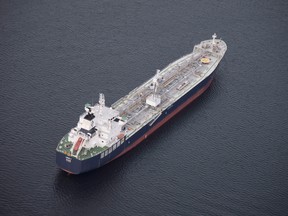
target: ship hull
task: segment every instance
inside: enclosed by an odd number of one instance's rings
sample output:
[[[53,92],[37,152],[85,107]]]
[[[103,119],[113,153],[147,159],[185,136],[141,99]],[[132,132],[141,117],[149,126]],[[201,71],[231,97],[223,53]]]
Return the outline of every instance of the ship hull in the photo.
[[[193,101],[201,95],[210,85],[213,79],[213,71],[209,76],[204,79],[196,86],[180,98],[173,104],[171,104],[167,109],[163,110],[161,116],[158,117],[156,121],[154,120],[149,122],[138,131],[130,137],[122,141],[124,142],[112,151],[107,154],[99,154],[95,156],[85,160],[79,160],[73,157],[68,156],[60,152],[56,152],[56,162],[59,167],[65,171],[69,173],[76,174],[87,172],[100,167],[108,163],[124,154],[134,148],[171,118]]]

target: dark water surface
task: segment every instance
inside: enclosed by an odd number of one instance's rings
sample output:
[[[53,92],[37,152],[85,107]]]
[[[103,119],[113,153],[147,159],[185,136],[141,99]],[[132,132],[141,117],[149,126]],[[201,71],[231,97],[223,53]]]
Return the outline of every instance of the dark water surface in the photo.
[[[175,1],[78,1],[74,0],[58,1],[8,1],[1,0],[0,5],[0,69],[1,73],[0,108],[1,135],[0,140],[0,215],[288,215],[288,76],[287,1],[233,1],[229,0],[207,1]],[[157,68],[161,69],[174,60],[192,51],[194,45],[202,40],[210,38],[214,31],[227,42],[228,50],[217,71],[216,79],[209,90],[131,152],[98,170],[78,176],[68,175],[57,168],[55,162],[55,149],[58,142],[65,133],[75,126],[86,102],[98,101],[98,93],[103,92],[109,105],[152,76]]]

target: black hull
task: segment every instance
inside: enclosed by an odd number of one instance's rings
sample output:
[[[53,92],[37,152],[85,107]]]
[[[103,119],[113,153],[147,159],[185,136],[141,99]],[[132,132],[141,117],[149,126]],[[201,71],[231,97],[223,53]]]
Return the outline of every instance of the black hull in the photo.
[[[144,126],[137,132],[133,135],[125,140],[125,137],[120,144],[113,148],[109,149],[102,153],[88,159],[84,160],[79,160],[73,157],[71,157],[59,152],[56,152],[56,162],[59,167],[65,171],[74,174],[78,174],[82,173],[87,172],[100,167],[110,162],[115,159],[124,154],[136,146],[143,140],[147,138],[151,134],[186,106],[202,94],[210,85],[212,81],[213,77],[213,73],[188,92],[165,110],[164,110],[159,118],[154,122],[153,120]]]

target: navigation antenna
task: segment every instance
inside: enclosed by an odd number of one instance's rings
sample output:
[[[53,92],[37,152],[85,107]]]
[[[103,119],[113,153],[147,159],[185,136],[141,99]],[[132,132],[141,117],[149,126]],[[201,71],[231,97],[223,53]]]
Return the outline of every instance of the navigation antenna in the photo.
[[[99,113],[101,116],[103,108],[105,105],[105,97],[103,93],[100,93],[99,96],[99,106],[100,104],[99,109]]]

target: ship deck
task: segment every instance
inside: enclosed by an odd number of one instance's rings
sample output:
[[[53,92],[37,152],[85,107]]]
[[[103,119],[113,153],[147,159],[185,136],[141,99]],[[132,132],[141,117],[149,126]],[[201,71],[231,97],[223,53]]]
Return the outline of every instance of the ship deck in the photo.
[[[139,87],[134,89],[130,93],[113,104],[112,107],[120,112],[121,117],[127,120],[128,131],[127,136],[131,136],[153,119],[157,120],[158,116],[160,116],[163,110],[164,110],[180,98],[213,72],[216,67],[223,56],[220,48],[218,52],[212,52],[212,40],[206,40],[194,48],[194,52],[191,53],[170,64],[159,73],[159,85],[157,93],[161,98],[161,103],[159,106],[155,107],[146,104],[146,98],[153,93],[153,89],[149,88],[153,83],[153,77]],[[220,40],[217,41],[218,46],[227,46],[224,42]]]
[[[196,86],[214,71],[226,51],[227,47],[224,41],[217,39],[213,45],[212,40],[206,40],[195,46],[193,52],[185,56],[170,64],[161,71],[158,71],[157,76],[157,90],[155,94],[155,88],[151,88],[155,80],[155,77],[153,77],[138,87],[133,90],[127,95],[121,98],[111,106],[113,109],[119,111],[121,118],[127,121],[126,126],[126,140],[148,123],[153,124],[161,115],[164,110],[171,106],[180,98]],[[88,149],[82,148],[77,157],[78,159],[83,160],[93,157],[106,150],[115,143],[109,143],[109,145],[102,147],[97,146],[94,148]],[[68,140],[68,133],[61,140],[56,150],[63,153],[68,156],[71,156],[71,146],[74,144]],[[156,106],[147,105],[146,98],[154,94],[161,98],[161,103]]]
[[[101,147],[98,146],[89,150],[84,148],[82,148],[78,156],[79,161],[80,160],[84,160],[92,157],[95,156],[109,148],[107,146]],[[56,150],[63,153],[64,154],[68,156],[71,156],[71,152],[70,151],[73,144],[72,142],[68,141],[68,134],[66,134],[61,140]]]

